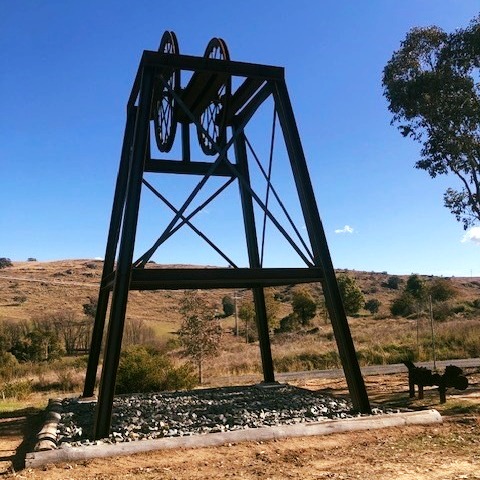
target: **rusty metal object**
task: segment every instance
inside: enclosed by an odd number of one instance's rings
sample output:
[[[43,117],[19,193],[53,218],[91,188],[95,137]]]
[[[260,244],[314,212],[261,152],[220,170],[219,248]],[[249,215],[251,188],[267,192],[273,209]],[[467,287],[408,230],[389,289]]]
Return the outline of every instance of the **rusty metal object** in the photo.
[[[462,368],[452,365],[447,366],[443,375],[433,372],[425,367],[420,367],[416,366],[410,361],[403,362],[408,369],[409,377],[409,395],[412,399],[415,395],[415,384],[418,388],[418,399],[424,399],[424,386],[439,386],[440,403],[446,403],[446,388],[454,388],[458,390],[465,390],[468,386],[468,380],[463,374]]]

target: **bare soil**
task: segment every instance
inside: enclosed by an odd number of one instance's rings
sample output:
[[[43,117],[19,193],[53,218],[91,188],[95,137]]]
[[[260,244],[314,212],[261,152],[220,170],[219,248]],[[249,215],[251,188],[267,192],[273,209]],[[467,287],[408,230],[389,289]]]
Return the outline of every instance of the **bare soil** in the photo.
[[[365,378],[372,404],[395,407],[426,408],[437,408],[445,418],[442,425],[416,426],[337,434],[319,437],[295,438],[269,442],[251,442],[211,448],[180,449],[69,464],[49,465],[41,469],[19,470],[30,438],[25,432],[32,433],[40,418],[32,409],[0,415],[0,469],[2,478],[43,479],[73,479],[78,480],[127,478],[144,479],[222,479],[226,478],[263,479],[347,479],[366,478],[370,480],[403,479],[469,479],[480,479],[480,372],[476,369],[468,372],[470,387],[464,392],[449,391],[446,404],[440,406],[437,389],[426,390],[425,400],[409,399],[406,374],[370,376]],[[319,379],[305,381],[302,386],[341,395],[346,395],[344,379]]]

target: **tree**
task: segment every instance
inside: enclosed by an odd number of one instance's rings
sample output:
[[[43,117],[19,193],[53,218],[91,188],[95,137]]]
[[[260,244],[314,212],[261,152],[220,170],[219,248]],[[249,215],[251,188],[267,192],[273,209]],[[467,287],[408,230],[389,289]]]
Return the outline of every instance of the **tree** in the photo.
[[[399,287],[401,280],[398,276],[390,276],[387,281],[385,285],[387,288],[397,290]]]
[[[369,311],[372,315],[378,312],[381,302],[377,299],[369,299],[365,304],[365,309]]]
[[[227,317],[233,315],[235,312],[235,305],[233,299],[229,295],[225,295],[222,299],[222,304],[224,315]]]
[[[427,171],[432,178],[438,175],[452,174],[458,179],[459,189],[448,188],[444,195],[444,204],[463,225],[465,229],[480,221],[480,88],[478,82],[480,67],[480,16],[473,19],[469,26],[449,34],[436,26],[425,28],[414,28],[408,32],[399,50],[395,52],[385,67],[383,74],[384,94],[389,103],[388,107],[393,115],[392,124],[397,124],[403,137],[410,137],[422,144],[421,157],[414,166]]]
[[[279,302],[275,298],[274,291],[271,289],[264,290],[264,294],[266,310],[267,321],[269,329],[271,332],[278,328],[280,324],[280,321],[278,317],[279,307]]]
[[[125,323],[122,345],[125,346],[139,345],[154,344],[156,339],[155,331],[150,327],[146,323],[143,319],[133,318],[128,318]]]
[[[90,331],[90,322],[84,318],[78,318],[76,313],[70,310],[59,311],[53,312],[46,317],[45,318],[53,323],[57,336],[63,340],[64,348],[67,355],[73,355],[78,350],[83,350],[88,342]]]
[[[63,352],[59,336],[53,321],[44,315],[43,317],[34,318],[31,322],[26,323],[22,326],[24,331],[22,336],[13,344],[10,350],[13,355],[20,361],[31,361],[35,362],[50,361],[59,358]]]
[[[415,299],[419,301],[424,300],[427,294],[427,290],[426,285],[424,280],[420,278],[417,274],[411,274],[407,280],[405,288],[405,292],[411,295]]]
[[[239,307],[239,318],[245,321],[245,335],[247,342],[252,342],[258,340],[258,334],[256,320],[256,314],[254,301],[249,300],[244,300]],[[278,318],[279,308],[279,302],[275,299],[275,295],[273,289],[265,289],[264,294],[266,313],[268,327],[270,332],[275,332],[280,326],[280,319]],[[251,324],[254,319],[255,321],[254,328],[251,328]]]
[[[255,318],[255,310],[253,302],[249,301],[243,301],[240,305],[238,314],[240,319],[245,322],[245,338],[247,343],[255,341],[257,338],[257,333],[256,328],[252,328],[251,325]]]
[[[12,262],[11,261],[9,258],[1,257],[0,260],[0,269],[12,266]]]
[[[203,378],[203,365],[205,360],[215,355],[219,348],[219,343],[221,335],[221,327],[211,308],[209,308],[204,298],[197,291],[185,291],[184,296],[181,301],[180,309],[184,319],[179,332],[180,340],[185,350],[185,354],[195,362],[198,368],[198,374],[199,382],[201,385]]]
[[[390,307],[391,313],[395,316],[401,316],[406,317],[415,313],[416,309],[416,300],[412,296],[412,295],[406,292],[404,292],[396,298],[392,303]]]
[[[360,289],[357,285],[354,278],[350,277],[347,275],[339,275],[337,279],[338,285],[345,309],[346,315],[352,315],[356,313],[364,306],[365,302],[364,297]]]
[[[456,296],[457,292],[454,286],[448,280],[439,278],[434,280],[429,286],[428,290],[429,294],[434,302],[444,302]]]
[[[317,310],[317,305],[312,296],[310,292],[304,288],[293,291],[292,299],[292,306],[293,312],[302,326],[309,326],[310,320],[314,318]]]

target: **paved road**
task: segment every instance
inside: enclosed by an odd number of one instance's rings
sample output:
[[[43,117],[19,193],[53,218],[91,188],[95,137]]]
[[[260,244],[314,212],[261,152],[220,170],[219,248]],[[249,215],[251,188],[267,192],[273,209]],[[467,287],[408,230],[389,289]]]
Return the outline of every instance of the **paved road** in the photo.
[[[297,372],[275,373],[275,379],[279,381],[304,380],[318,378],[340,378],[344,376],[343,369],[330,369],[328,370],[316,370]],[[374,365],[361,367],[361,371],[364,376],[400,373],[407,373],[407,369],[403,363],[398,364],[382,365]],[[461,368],[480,367],[480,358],[471,358],[469,359],[459,359],[440,361],[435,362],[437,369],[442,370],[448,365],[455,365]],[[240,378],[246,382],[258,382],[262,375],[245,375]],[[431,362],[418,362],[415,365],[433,369],[433,361]],[[217,378],[216,381],[231,380],[231,377]]]
[[[343,369],[334,369],[330,370],[317,370],[301,372],[276,373],[277,380],[289,380],[295,378],[303,379],[314,378],[335,378],[344,376]],[[365,376],[370,375],[374,375],[389,374],[407,372],[407,369],[403,363],[399,364],[383,365],[374,365],[361,367],[362,374]],[[436,361],[436,368],[442,370],[448,365],[455,365],[461,368],[480,367],[480,358],[472,358],[468,359],[461,359]],[[419,362],[414,365],[421,366],[433,369],[433,361],[429,362]]]

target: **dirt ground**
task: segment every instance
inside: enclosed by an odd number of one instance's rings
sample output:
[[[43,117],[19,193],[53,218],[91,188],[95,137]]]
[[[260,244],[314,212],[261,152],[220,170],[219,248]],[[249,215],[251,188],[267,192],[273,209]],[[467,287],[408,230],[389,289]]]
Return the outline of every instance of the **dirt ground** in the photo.
[[[217,479],[232,478],[255,479],[355,479],[359,478],[372,480],[405,479],[419,480],[480,479],[480,374],[478,370],[469,372],[470,387],[464,392],[449,391],[446,404],[440,406],[437,390],[426,390],[424,401],[408,399],[406,375],[389,375],[366,377],[367,388],[373,405],[418,408],[430,407],[437,408],[445,419],[442,425],[401,427],[314,437],[286,439],[268,442],[252,442],[208,448],[168,450],[123,457],[87,461],[74,464],[49,465],[40,469],[21,469],[30,436],[23,434],[34,431],[41,419],[31,409],[0,415],[0,474],[3,479],[73,479],[77,480],[129,478],[142,480],[153,479]],[[345,385],[342,379],[310,380],[299,385],[308,388],[320,389],[339,395],[345,395]]]

